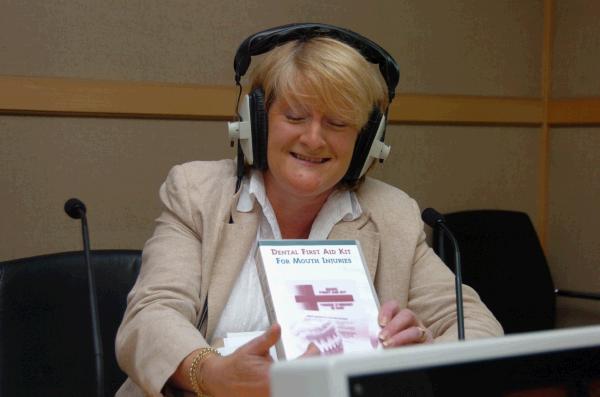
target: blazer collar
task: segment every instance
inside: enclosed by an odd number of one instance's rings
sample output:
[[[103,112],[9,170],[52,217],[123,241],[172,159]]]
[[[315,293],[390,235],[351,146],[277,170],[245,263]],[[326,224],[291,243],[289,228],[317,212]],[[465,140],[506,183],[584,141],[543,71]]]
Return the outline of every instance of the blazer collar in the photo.
[[[379,233],[367,227],[371,222],[370,212],[363,207],[363,212],[360,217],[352,221],[340,222],[334,226],[328,238],[332,240],[342,239],[349,240],[355,240],[359,241],[363,254],[371,279],[374,280],[376,274],[378,259],[380,240]]]

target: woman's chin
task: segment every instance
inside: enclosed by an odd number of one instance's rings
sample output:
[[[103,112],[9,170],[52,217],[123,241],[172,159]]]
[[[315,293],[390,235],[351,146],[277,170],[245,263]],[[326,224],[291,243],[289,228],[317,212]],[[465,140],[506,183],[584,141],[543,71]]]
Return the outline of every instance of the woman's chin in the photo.
[[[333,186],[325,186],[319,181],[302,181],[301,183],[297,182],[290,184],[288,192],[296,197],[305,199],[308,198],[314,198],[329,194],[333,188]]]
[[[331,176],[326,172],[299,170],[295,169],[293,173],[266,171],[269,175],[265,177],[265,182],[271,189],[267,188],[274,193],[278,191],[282,194],[287,195],[290,200],[295,198],[306,200],[306,199],[326,197],[334,188],[338,181],[335,177]]]

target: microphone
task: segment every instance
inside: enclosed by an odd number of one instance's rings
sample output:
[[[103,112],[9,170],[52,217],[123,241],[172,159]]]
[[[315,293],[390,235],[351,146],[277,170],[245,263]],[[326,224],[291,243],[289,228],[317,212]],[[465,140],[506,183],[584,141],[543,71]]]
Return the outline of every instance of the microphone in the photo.
[[[440,240],[443,240],[444,235],[449,238],[454,248],[455,270],[455,284],[456,306],[457,316],[458,338],[460,340],[464,340],[464,318],[463,305],[462,282],[462,278],[460,254],[458,242],[453,234],[446,224],[443,215],[434,209],[432,208],[426,208],[422,214],[422,220],[428,225],[433,228],[438,228],[442,232]]]
[[[65,202],[64,209],[69,216],[74,219],[80,219],[86,215],[86,207],[83,202],[75,198],[71,198]]]
[[[88,278],[89,296],[92,325],[92,331],[94,348],[96,371],[96,393],[97,397],[104,397],[104,374],[103,351],[101,336],[95,280],[93,269],[91,265],[90,256],[89,236],[87,223],[86,210],[86,206],[79,199],[71,198],[65,202],[64,209],[67,214],[74,219],[82,219],[82,232],[85,260],[87,268]]]

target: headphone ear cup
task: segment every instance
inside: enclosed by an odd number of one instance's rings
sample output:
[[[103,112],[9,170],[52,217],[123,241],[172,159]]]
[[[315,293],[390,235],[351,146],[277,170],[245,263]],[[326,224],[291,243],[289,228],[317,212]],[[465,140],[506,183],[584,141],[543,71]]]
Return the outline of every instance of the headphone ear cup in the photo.
[[[250,113],[251,125],[253,160],[253,168],[261,170],[267,169],[267,154],[268,132],[268,116],[265,104],[265,98],[264,91],[259,87],[251,92],[249,95]]]
[[[353,155],[347,172],[342,180],[351,183],[359,179],[361,175],[361,172],[364,167],[365,163],[369,159],[368,157],[373,141],[377,134],[383,115],[378,108],[374,108],[369,117],[367,124],[365,125],[357,138],[354,149]]]

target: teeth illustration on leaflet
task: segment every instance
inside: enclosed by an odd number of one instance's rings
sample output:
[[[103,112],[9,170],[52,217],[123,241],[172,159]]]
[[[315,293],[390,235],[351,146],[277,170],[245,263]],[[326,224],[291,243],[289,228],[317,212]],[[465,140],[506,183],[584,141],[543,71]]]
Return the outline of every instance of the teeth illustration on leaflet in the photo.
[[[305,320],[295,325],[292,331],[301,345],[299,348],[305,348],[309,343],[314,343],[321,353],[321,354],[326,355],[341,353],[344,351],[342,338],[333,322],[328,320],[321,320],[314,319],[310,320]]]

